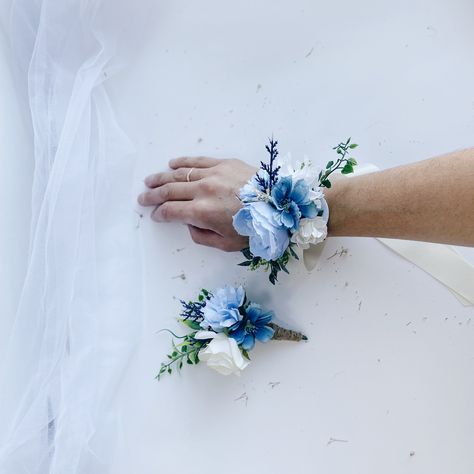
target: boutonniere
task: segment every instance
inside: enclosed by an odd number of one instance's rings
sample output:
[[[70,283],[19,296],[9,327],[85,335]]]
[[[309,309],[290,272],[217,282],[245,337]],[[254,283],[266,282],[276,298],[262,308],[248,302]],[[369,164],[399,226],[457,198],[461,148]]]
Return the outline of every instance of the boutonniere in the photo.
[[[203,361],[211,368],[224,375],[233,374],[237,375],[249,365],[250,359],[250,353],[257,343],[265,343],[271,340],[302,341],[308,339],[302,333],[281,327],[274,322],[274,312],[263,309],[259,304],[249,301],[243,287],[231,287],[227,286],[211,292],[202,289],[197,300],[187,302],[181,301],[183,309],[178,320],[190,331],[181,337],[168,330],[174,337],[171,353],[167,355],[168,361],[162,363],[156,379],[167,373],[171,374],[177,370],[181,370],[184,364],[195,365]]]

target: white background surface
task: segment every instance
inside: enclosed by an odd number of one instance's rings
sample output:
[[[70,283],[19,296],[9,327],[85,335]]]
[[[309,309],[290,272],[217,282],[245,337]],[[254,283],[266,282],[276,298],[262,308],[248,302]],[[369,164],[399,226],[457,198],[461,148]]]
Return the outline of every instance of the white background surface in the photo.
[[[440,473],[470,474],[474,471],[473,434],[474,308],[463,308],[447,289],[372,239],[328,239],[318,270],[310,274],[296,264],[274,289],[261,274],[250,274],[235,265],[241,257],[195,246],[181,226],[156,224],[137,215],[138,231],[142,234],[146,264],[144,295],[147,308],[142,341],[125,377],[120,394],[120,446],[113,474],[188,472],[193,474],[288,473],[361,474]],[[350,134],[360,146],[356,158],[385,168],[473,145],[474,109],[472,46],[474,39],[474,4],[469,1],[332,2],[284,1],[164,1],[137,2],[137,17],[125,26],[122,49],[130,59],[128,67],[110,80],[110,89],[121,123],[137,146],[136,192],[140,192],[142,176],[165,168],[168,159],[185,153],[240,158],[256,163],[265,157],[265,138],[273,133],[280,143],[280,152],[324,162],[331,158],[331,147]],[[310,336],[308,344],[272,343],[256,348],[251,365],[240,378],[224,378],[202,366],[184,371],[181,377],[165,378],[158,383],[152,379],[169,349],[169,337],[155,332],[165,326],[176,330],[177,298],[193,298],[201,287],[213,288],[224,283],[245,283],[251,297],[275,309],[280,319]],[[0,128],[6,148],[1,167],[1,210],[4,217],[1,245],[2,342],[19,293],[27,246],[29,181],[31,174],[27,140],[8,95],[4,95]],[[343,247],[348,249],[347,255],[328,258]],[[8,71],[1,75],[7,89]]]

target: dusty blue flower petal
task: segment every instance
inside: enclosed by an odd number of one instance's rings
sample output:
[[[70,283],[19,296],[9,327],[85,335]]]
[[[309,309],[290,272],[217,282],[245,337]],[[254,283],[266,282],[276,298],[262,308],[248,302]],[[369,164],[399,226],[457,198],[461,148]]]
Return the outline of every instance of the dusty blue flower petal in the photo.
[[[291,191],[292,185],[292,178],[289,176],[282,178],[278,180],[276,184],[273,186],[271,195],[272,195],[273,200],[277,207],[285,200],[289,197]]]
[[[251,236],[253,232],[252,220],[252,216],[250,211],[249,206],[245,206],[239,210],[233,217],[233,225],[235,229],[240,235],[245,236]]]
[[[250,250],[254,256],[258,256],[267,260],[275,260],[282,256],[289,244],[289,235],[288,230],[277,221],[278,214],[274,207],[268,203],[259,201],[247,204],[235,215],[233,221],[235,230],[241,235],[249,236]]]
[[[245,336],[243,341],[241,345],[244,350],[249,351],[253,349],[255,345],[255,338],[254,334],[250,333],[247,333]]]
[[[249,319],[252,323],[255,323],[258,319],[262,311],[260,305],[256,304],[257,303],[252,303],[247,307],[246,312]]]
[[[295,220],[293,216],[290,212],[282,212],[280,218],[283,225],[288,228],[292,228],[294,225],[295,224]]]
[[[318,210],[316,205],[312,202],[310,204],[298,206],[301,212],[302,217],[312,219],[316,217],[318,213]]]
[[[229,333],[229,336],[236,340],[237,344],[240,345],[244,340],[246,333],[244,327],[240,326],[235,330]]]
[[[268,341],[272,338],[274,334],[274,330],[270,327],[268,326],[265,326],[258,328],[255,333],[255,337],[261,342],[263,343]]]
[[[245,290],[241,287],[226,287],[215,290],[203,309],[203,314],[204,318],[200,325],[205,329],[210,327],[216,332],[223,332],[225,328],[229,328],[242,320],[242,316],[239,309],[243,304],[245,297]]]
[[[272,201],[278,214],[276,221],[293,233],[299,228],[299,222],[302,217],[312,218],[317,216],[317,209],[310,199],[310,187],[302,178],[293,184],[292,178],[289,176],[280,179],[274,186],[272,190]]]
[[[294,185],[290,196],[293,201],[299,205],[299,204],[303,204],[308,200],[309,192],[309,188],[308,186],[303,179],[299,179]]]
[[[271,322],[271,321],[273,318],[273,312],[269,311],[265,312],[261,312],[256,321],[255,322],[256,325],[258,326],[262,326],[266,325]]]
[[[269,323],[273,317],[273,311],[264,311],[261,306],[255,303],[253,303],[247,308],[246,312],[249,319],[254,325],[259,326],[263,326]]]
[[[230,327],[234,325],[235,323],[241,319],[241,316],[239,311],[238,308],[232,308],[228,309],[222,309],[220,313],[220,314],[222,318],[220,324],[223,327]]]

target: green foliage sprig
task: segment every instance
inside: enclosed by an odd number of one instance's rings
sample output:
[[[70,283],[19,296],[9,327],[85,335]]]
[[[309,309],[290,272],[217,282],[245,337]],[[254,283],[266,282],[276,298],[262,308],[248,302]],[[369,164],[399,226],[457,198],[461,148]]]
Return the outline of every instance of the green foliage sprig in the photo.
[[[357,163],[356,159],[352,157],[347,157],[351,150],[355,149],[358,145],[354,143],[350,143],[352,138],[348,138],[345,142],[340,143],[333,148],[340,157],[335,161],[329,161],[326,166],[326,170],[319,172],[319,183],[320,187],[331,188],[331,183],[329,177],[334,171],[340,170],[342,174],[350,174],[354,172],[354,167]]]
[[[274,285],[275,285],[279,271],[283,271],[289,275],[289,272],[286,265],[287,265],[291,257],[292,257],[299,261],[299,257],[293,248],[295,244],[291,243],[290,244],[282,256],[278,259],[269,261],[257,256],[253,256],[249,247],[246,248],[241,251],[244,256],[247,259],[238,265],[249,267],[249,269],[253,271],[262,268],[266,271],[269,271],[269,281]]]

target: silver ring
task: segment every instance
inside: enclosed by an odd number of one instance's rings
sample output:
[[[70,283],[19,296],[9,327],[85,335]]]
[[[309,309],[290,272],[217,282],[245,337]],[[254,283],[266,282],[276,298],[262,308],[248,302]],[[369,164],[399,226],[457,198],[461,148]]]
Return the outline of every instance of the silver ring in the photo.
[[[190,178],[192,171],[193,173],[194,168],[191,168],[188,172],[186,177],[186,181],[189,182],[190,182]]]

